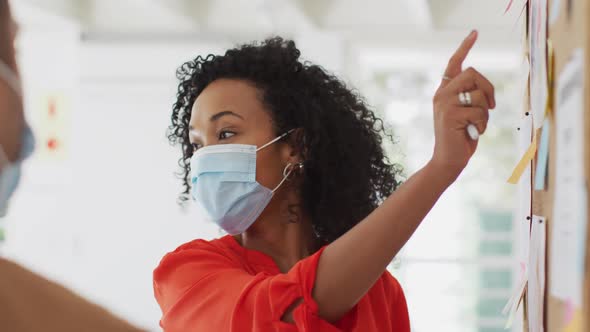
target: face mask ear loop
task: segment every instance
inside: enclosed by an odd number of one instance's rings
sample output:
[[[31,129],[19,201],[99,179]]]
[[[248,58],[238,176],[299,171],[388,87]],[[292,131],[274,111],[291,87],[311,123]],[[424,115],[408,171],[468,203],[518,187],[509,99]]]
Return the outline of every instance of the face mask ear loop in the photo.
[[[255,151],[259,151],[278,141],[286,136],[291,133],[295,129],[290,129],[290,130],[279,136],[267,143],[256,149],[258,150]]]
[[[293,171],[294,169],[293,164],[289,163],[288,163],[284,169],[283,172],[283,178],[281,181],[272,191],[273,194],[288,178]]]

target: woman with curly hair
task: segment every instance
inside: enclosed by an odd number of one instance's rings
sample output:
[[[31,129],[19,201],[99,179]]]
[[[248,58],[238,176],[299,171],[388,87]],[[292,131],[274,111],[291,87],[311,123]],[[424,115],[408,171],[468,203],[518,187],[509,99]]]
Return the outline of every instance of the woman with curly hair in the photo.
[[[154,293],[163,313],[160,323],[165,331],[410,331],[408,313],[402,288],[385,269],[448,186],[454,182],[476,150],[477,140],[470,139],[466,132],[468,125],[475,125],[480,134],[486,130],[489,109],[495,107],[493,85],[473,68],[462,71],[462,62],[475,42],[478,33],[472,31],[453,56],[434,99],[435,147],[431,160],[401,186],[397,179],[401,168],[387,161],[382,147],[383,125],[358,94],[320,67],[300,60],[300,53],[293,42],[277,38],[228,50],[224,55],[199,57],[184,64],[178,71],[180,82],[169,133],[170,140],[182,147],[181,166],[185,200],[191,197],[212,221],[229,234],[213,241],[195,240],[182,245],[164,257],[154,272]]]

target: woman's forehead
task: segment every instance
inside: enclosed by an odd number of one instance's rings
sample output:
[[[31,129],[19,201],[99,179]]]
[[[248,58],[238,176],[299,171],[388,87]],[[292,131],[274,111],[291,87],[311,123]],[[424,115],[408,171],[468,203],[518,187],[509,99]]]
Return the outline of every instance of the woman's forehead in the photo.
[[[198,122],[208,121],[219,112],[223,112],[230,111],[239,115],[245,120],[252,120],[257,121],[269,116],[265,110],[261,99],[260,92],[254,85],[242,80],[228,79],[219,79],[209,84],[196,99],[191,111],[191,123]]]
[[[200,93],[195,102],[195,104],[204,104],[213,103],[217,104],[222,103],[233,102],[260,103],[260,91],[254,85],[242,80],[232,79],[219,79],[209,84],[201,93]]]

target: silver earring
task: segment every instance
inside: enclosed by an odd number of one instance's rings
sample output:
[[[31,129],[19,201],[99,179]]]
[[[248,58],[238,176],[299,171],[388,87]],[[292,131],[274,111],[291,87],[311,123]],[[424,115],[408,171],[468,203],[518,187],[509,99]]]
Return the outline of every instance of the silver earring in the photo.
[[[296,164],[288,163],[285,167],[283,171],[283,175],[285,178],[289,176],[295,169],[300,173],[303,170],[304,164],[303,162],[300,162]]]

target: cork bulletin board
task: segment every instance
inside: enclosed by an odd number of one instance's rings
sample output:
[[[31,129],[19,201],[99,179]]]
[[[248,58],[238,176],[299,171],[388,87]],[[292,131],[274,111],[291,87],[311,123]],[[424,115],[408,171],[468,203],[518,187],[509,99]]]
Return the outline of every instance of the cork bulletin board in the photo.
[[[531,188],[532,195],[531,214],[546,217],[546,225],[545,286],[543,322],[545,332],[567,332],[590,331],[590,246],[586,244],[590,238],[590,227],[581,227],[578,231],[586,234],[586,242],[583,250],[583,285],[581,297],[583,303],[574,310],[568,302],[557,296],[551,290],[551,268],[558,264],[556,256],[551,254],[555,247],[567,244],[555,242],[554,225],[562,220],[554,220],[554,209],[556,181],[557,156],[556,128],[554,124],[565,116],[556,99],[556,83],[575,52],[581,53],[583,64],[583,125],[583,143],[582,154],[585,192],[589,192],[590,166],[590,24],[590,0],[548,0],[547,7],[549,18],[546,29],[550,47],[547,48],[547,58],[554,60],[548,62],[548,71],[552,72],[553,80],[549,80],[550,110],[546,116],[552,124],[550,128],[546,184],[544,189],[538,190]],[[585,205],[586,211],[586,224],[588,221],[590,201],[587,194]],[[538,160],[536,156],[532,161],[533,179]],[[525,309],[525,331],[529,330],[527,309]],[[532,133],[540,140],[542,128]],[[531,6],[530,1],[526,8],[528,19]],[[526,100],[524,112],[528,111],[530,102]],[[530,38],[528,29],[526,37]],[[526,305],[528,294],[524,299]],[[566,274],[572,271],[562,271]],[[527,98],[530,99],[530,90]]]

